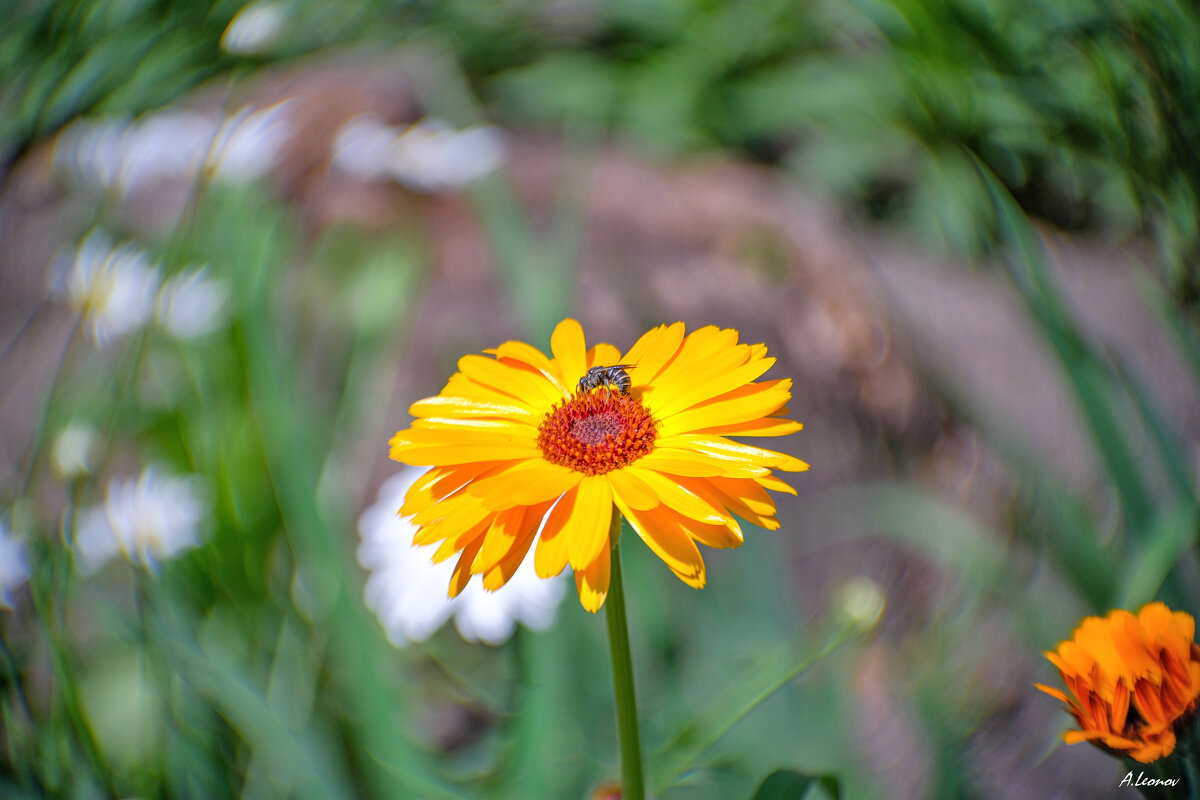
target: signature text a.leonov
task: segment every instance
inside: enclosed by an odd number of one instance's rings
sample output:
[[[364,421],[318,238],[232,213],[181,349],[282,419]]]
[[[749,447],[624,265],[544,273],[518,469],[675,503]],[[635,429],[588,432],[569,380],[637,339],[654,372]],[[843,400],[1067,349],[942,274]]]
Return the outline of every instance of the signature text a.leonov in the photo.
[[[1147,786],[1151,787],[1160,786],[1168,786],[1173,787],[1179,785],[1180,778],[1149,778],[1145,777],[1144,772],[1140,772],[1135,780],[1132,772],[1128,772],[1119,784],[1119,787],[1129,786],[1132,787],[1138,787]]]

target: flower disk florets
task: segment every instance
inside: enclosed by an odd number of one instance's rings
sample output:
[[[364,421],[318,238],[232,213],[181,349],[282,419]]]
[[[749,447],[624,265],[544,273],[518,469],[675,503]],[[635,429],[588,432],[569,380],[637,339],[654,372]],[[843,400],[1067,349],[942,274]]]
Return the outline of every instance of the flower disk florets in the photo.
[[[580,392],[553,407],[541,422],[538,432],[538,445],[547,461],[590,475],[604,474],[628,465],[651,452],[657,435],[656,422],[644,405],[632,396],[619,394],[605,387],[588,392]]]

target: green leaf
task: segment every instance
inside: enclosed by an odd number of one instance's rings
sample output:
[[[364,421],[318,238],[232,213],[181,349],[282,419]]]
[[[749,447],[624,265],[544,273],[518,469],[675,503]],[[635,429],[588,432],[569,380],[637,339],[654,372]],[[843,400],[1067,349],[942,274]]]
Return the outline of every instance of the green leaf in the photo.
[[[1140,470],[1113,412],[1110,395],[1112,380],[1106,365],[1084,338],[1069,309],[1062,293],[1046,265],[1042,247],[1029,220],[990,169],[971,153],[982,183],[992,203],[999,229],[999,238],[1013,248],[1012,257],[1003,262],[1045,337],[1051,345],[1074,392],[1102,461],[1117,492],[1130,530],[1137,539],[1145,536],[1153,518],[1154,504]]]
[[[1141,606],[1154,598],[1168,575],[1185,552],[1193,545],[1199,515],[1196,506],[1192,501],[1183,501],[1158,517],[1124,576],[1121,607],[1133,609]]]
[[[820,776],[809,776],[790,770],[781,769],[768,776],[757,789],[751,800],[799,800],[809,796],[810,792],[817,788],[823,789],[827,795],[835,799],[841,796],[836,778],[830,775]]]
[[[273,769],[293,779],[296,797],[313,799],[351,797],[345,767],[330,757],[336,750],[327,746],[318,745],[294,734],[285,722],[275,714],[261,692],[253,688],[249,680],[229,667],[218,664],[194,647],[183,641],[166,642],[171,661],[185,681],[206,697],[256,754],[266,759]]]
[[[829,656],[850,639],[855,630],[852,626],[843,626],[832,632],[821,647],[799,655],[794,645],[788,644],[771,653],[764,653],[758,669],[745,675],[726,692],[705,703],[703,712],[679,730],[665,749],[647,760],[652,764],[650,782],[656,794],[661,794],[697,763],[699,758],[741,720],[779,690]]]

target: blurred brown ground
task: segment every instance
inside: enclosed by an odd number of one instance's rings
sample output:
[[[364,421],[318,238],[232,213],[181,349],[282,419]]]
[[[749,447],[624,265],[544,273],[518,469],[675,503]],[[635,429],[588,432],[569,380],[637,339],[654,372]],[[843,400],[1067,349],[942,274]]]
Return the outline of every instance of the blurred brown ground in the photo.
[[[781,445],[814,465],[796,484],[802,496],[781,502],[781,518],[805,513],[806,496],[861,480],[912,481],[1002,531],[1015,476],[933,387],[953,389],[954,405],[1015,439],[1047,468],[1082,493],[1101,495],[1102,473],[1061,374],[1001,272],[940,262],[883,231],[856,225],[767,169],[713,157],[668,166],[654,163],[617,144],[591,153],[581,168],[588,220],[574,307],[590,338],[626,346],[649,325],[683,319],[690,328],[706,324],[737,327],[747,341],[765,341],[780,360],[771,375],[795,377],[792,412],[807,428]],[[361,487],[360,509],[392,470],[379,443],[405,424],[409,402],[441,388],[447,358],[523,336],[505,303],[489,249],[464,197],[417,197],[392,184],[357,181],[328,168],[330,141],[343,120],[367,111],[390,122],[415,119],[421,112],[397,65],[342,57],[265,74],[242,97],[264,105],[290,96],[300,128],[273,180],[312,234],[332,223],[350,221],[380,231],[416,212],[427,218],[435,258],[393,371],[364,389],[383,400],[352,449],[345,485]],[[885,587],[889,604],[881,634],[863,651],[853,674],[862,757],[886,798],[924,798],[932,792],[930,744],[922,739],[903,670],[906,635],[928,623],[944,576],[921,558],[866,532],[854,542],[795,543],[796,614],[813,615],[840,578],[866,573]],[[0,486],[8,497],[19,491],[35,421],[72,326],[69,312],[52,301],[23,329],[46,296],[48,262],[74,222],[59,216],[62,189],[49,177],[49,146],[43,146],[11,172],[0,195],[0,344],[7,348],[0,391]],[[1000,625],[963,645],[962,661],[980,674],[992,713],[963,746],[977,796],[999,800],[1118,797],[1119,764],[1086,747],[1059,748],[1043,761],[1048,734],[1064,725],[1062,712],[1029,685],[1049,676],[1039,659]],[[1144,379],[1194,453],[1200,434],[1200,398],[1138,293],[1138,264],[1149,260],[1143,243],[1115,244],[1043,232],[1057,275],[1093,337]],[[507,174],[534,220],[545,219],[564,173],[563,150],[555,138],[535,132],[510,132]],[[164,186],[159,197],[132,197],[131,225],[148,224],[181,194]],[[212,108],[216,95],[202,93],[188,102]]]

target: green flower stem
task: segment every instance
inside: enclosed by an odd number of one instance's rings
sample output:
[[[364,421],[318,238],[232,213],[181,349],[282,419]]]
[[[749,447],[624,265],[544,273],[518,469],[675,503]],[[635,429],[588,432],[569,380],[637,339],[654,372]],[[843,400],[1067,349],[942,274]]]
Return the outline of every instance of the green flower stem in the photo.
[[[642,800],[645,796],[641,746],[637,714],[631,654],[626,617],[619,548],[619,535],[621,528],[621,516],[614,507],[610,531],[611,551],[611,573],[608,593],[605,603],[608,635],[612,665],[622,778],[622,800]]]
[[[1187,796],[1189,800],[1200,800],[1200,754],[1194,744],[1181,749],[1182,762],[1187,786]]]

